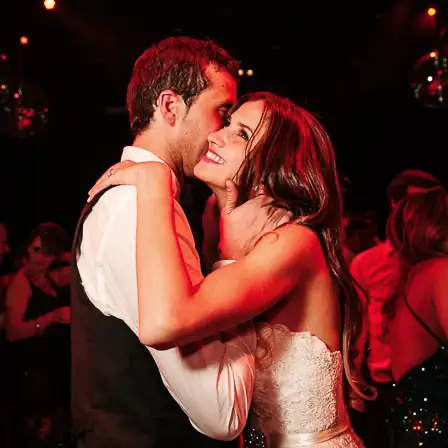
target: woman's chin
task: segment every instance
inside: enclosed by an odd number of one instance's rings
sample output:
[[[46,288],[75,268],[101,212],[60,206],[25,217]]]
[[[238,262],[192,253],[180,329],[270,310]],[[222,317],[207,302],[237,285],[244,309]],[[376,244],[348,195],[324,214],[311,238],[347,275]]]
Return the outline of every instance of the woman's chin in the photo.
[[[212,190],[216,188],[221,188],[219,189],[225,188],[225,180],[222,179],[214,173],[213,173],[205,167],[204,167],[202,162],[199,162],[194,168],[193,172],[195,177],[196,178],[201,181],[208,185]]]

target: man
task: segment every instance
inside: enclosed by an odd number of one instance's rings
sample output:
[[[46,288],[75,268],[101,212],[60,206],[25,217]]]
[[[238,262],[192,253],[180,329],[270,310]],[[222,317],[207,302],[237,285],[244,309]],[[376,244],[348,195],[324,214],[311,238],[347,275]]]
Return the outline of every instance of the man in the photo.
[[[378,227],[376,216],[370,212],[364,212],[366,213],[355,214],[347,216],[343,219],[342,228],[342,245],[344,257],[347,264],[349,266],[356,255],[369,249],[377,245],[381,242],[377,237]]]
[[[389,316],[387,307],[397,290],[399,278],[398,260],[389,241],[386,241],[357,255],[351,263],[350,269],[353,276],[368,295],[369,300],[367,306],[368,333],[367,338],[369,348],[367,358],[368,372],[373,384],[378,389],[378,397],[376,401],[367,404],[367,410],[368,434],[365,442],[367,447],[389,446],[387,439],[387,420],[390,407],[390,398],[393,390],[390,349],[388,336],[389,330]],[[387,189],[387,198],[391,212],[397,203],[406,196],[409,187],[429,188],[440,185],[440,181],[431,174],[418,170],[407,170],[398,174],[390,183]]]
[[[136,195],[134,187],[120,186],[108,191],[88,204],[79,222],[74,244],[74,264],[72,286],[72,406],[74,431],[77,447],[108,448],[128,447],[137,448],[183,446],[206,447],[220,446],[224,443],[211,439],[234,440],[245,426],[252,395],[254,372],[255,335],[250,324],[234,331],[221,341],[219,337],[188,347],[160,352],[143,346],[138,339],[138,309],[136,277]],[[236,99],[237,64],[225,51],[212,42],[181,37],[164,40],[145,51],[135,64],[127,95],[127,104],[132,132],[135,136],[134,145],[123,150],[122,160],[165,162],[173,171],[177,180],[175,187],[178,194],[184,177],[192,175],[194,166],[207,149],[207,135],[221,127],[223,118]],[[184,259],[194,285],[202,280],[199,259],[188,222],[180,205],[176,203],[176,226]],[[231,226],[237,219],[228,219]]]
[[[9,254],[10,250],[8,237],[8,233],[7,228],[5,223],[0,221],[0,273],[1,275],[1,270],[4,260],[5,256]]]
[[[10,250],[9,244],[8,233],[6,225],[4,222],[0,221],[0,331],[3,327],[4,319],[5,304],[4,299],[5,301],[6,290],[12,276],[4,274],[3,267],[4,258],[9,254]],[[3,341],[0,337],[0,343]]]

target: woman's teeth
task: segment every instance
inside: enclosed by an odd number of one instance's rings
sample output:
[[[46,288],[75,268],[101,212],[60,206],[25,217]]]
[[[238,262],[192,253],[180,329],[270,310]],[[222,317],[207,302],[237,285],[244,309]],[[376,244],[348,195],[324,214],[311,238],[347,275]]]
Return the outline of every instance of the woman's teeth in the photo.
[[[218,164],[223,164],[225,163],[224,159],[223,159],[218,155],[210,151],[207,151],[206,156],[208,158]]]

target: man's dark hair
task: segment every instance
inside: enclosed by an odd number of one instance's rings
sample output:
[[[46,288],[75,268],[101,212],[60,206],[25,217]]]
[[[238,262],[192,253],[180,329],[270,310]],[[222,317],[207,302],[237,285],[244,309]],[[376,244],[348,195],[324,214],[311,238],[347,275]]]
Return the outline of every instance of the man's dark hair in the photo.
[[[128,86],[127,95],[127,109],[129,114],[131,131],[134,136],[138,135],[145,130],[151,121],[155,110],[158,97],[163,90],[169,89],[181,96],[189,109],[197,97],[208,86],[209,81],[205,73],[210,64],[220,70],[227,70],[237,81],[238,77],[238,62],[231,57],[225,50],[212,41],[208,40],[199,40],[188,37],[168,37],[149,48],[139,57],[134,66],[131,79]]]

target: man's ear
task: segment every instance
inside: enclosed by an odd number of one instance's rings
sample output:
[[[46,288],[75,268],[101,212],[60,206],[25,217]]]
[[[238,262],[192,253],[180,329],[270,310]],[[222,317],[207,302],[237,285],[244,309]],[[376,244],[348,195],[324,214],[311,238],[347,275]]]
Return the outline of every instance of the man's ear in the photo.
[[[169,126],[174,126],[179,119],[183,116],[184,112],[185,105],[183,100],[181,96],[177,94],[172,90],[166,89],[161,92],[158,98],[157,105],[163,118]]]

